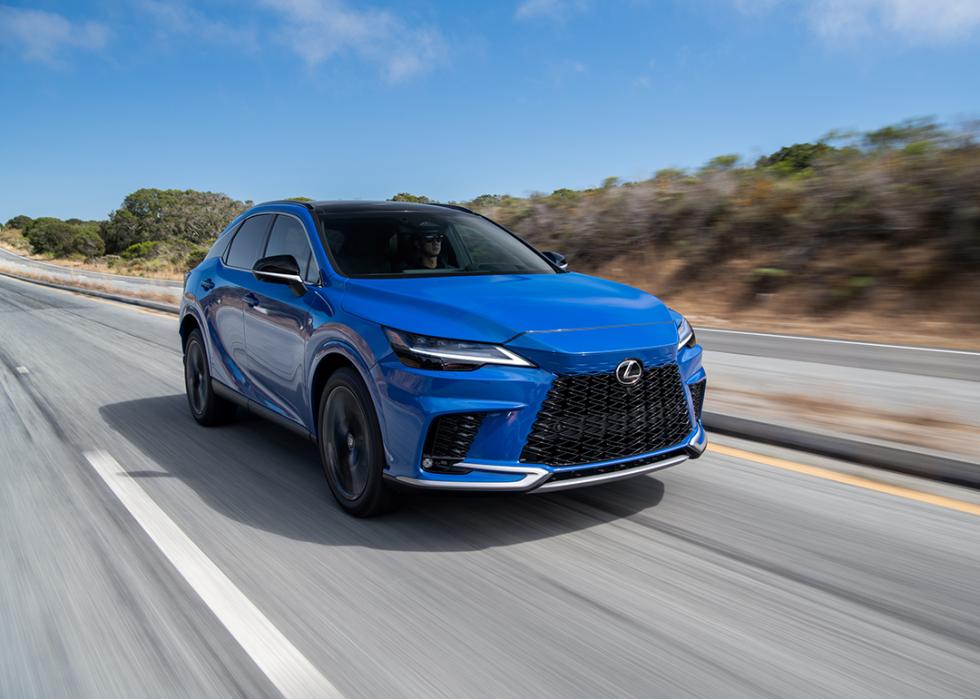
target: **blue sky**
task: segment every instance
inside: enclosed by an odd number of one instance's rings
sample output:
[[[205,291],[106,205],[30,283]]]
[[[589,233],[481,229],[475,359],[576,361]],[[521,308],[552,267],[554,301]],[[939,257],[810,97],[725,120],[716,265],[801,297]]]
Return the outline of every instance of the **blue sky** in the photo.
[[[870,129],[910,117],[931,115],[949,121],[980,116],[980,0],[508,0],[497,2],[302,0],[96,0],[77,2],[0,2],[0,221],[20,213],[101,219],[137,187],[200,188],[256,201],[299,195],[321,198],[386,198],[403,190],[443,200],[465,200],[484,193],[516,194],[595,185],[608,176],[641,180],[664,166],[697,167],[716,154],[738,153],[749,160],[786,144],[818,138],[832,128]]]

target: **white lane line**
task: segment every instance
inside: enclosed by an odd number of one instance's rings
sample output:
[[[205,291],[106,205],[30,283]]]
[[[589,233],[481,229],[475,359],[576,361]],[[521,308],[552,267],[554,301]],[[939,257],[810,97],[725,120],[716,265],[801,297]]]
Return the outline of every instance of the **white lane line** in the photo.
[[[18,366],[15,369],[19,375],[26,375],[30,373],[26,366]]]
[[[801,340],[817,342],[853,345],[891,349],[932,352],[955,354],[980,357],[980,352],[927,347],[910,345],[900,345],[848,340],[770,333],[763,333],[715,328],[703,327],[704,331],[711,333],[722,333],[760,337]]]
[[[173,565],[286,699],[305,698],[341,697],[339,690],[313,666],[311,662],[295,647],[164,512],[110,454],[100,450],[85,453],[86,459]]]

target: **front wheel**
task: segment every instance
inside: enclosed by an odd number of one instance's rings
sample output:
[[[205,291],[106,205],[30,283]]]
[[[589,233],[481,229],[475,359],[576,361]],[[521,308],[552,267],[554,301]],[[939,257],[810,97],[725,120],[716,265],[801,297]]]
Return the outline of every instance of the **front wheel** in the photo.
[[[345,511],[355,516],[366,517],[378,515],[390,510],[394,503],[393,492],[383,479],[384,455],[380,429],[370,396],[358,374],[350,368],[340,368],[332,374],[321,394],[318,423],[319,447],[322,463],[329,486],[336,500]]]

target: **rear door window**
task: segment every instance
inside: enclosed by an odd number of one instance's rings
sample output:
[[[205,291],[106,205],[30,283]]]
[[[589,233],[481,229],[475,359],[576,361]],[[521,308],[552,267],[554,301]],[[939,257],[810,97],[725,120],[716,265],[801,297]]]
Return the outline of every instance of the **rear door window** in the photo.
[[[307,234],[303,225],[296,219],[291,216],[283,215],[278,215],[272,229],[264,256],[282,255],[287,254],[293,256],[299,265],[300,275],[309,283],[315,283],[319,281],[319,272],[311,250]]]
[[[225,262],[229,266],[244,269],[251,270],[258,259],[262,257],[266,242],[267,235],[273,218],[272,214],[260,214],[247,219],[238,230],[229,248]]]

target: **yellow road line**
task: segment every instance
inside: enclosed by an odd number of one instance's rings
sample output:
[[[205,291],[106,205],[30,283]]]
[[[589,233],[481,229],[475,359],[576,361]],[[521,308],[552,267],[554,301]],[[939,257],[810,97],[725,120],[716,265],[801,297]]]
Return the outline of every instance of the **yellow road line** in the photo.
[[[798,463],[779,458],[761,455],[735,448],[714,444],[708,450],[712,452],[802,474],[891,495],[973,515],[980,516],[980,505],[933,494],[925,493],[908,488],[883,483],[859,476],[839,472],[828,469]]]

